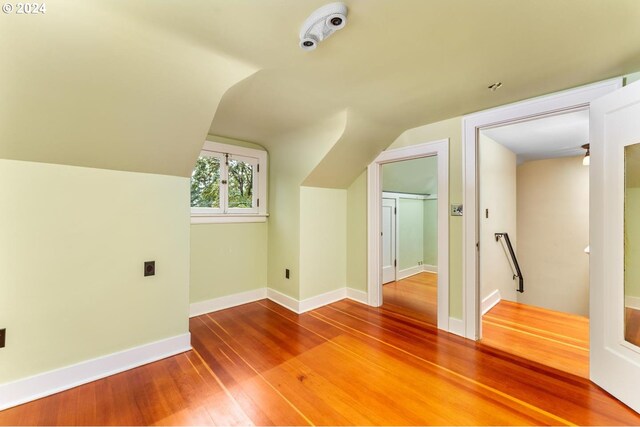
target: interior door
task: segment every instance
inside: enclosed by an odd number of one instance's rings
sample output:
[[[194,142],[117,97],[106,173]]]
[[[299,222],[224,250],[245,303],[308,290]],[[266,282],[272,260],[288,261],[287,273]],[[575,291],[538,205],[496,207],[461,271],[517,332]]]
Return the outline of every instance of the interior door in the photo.
[[[640,303],[640,214],[640,82],[636,82],[591,103],[590,116],[590,139],[591,149],[590,172],[590,252],[591,283],[590,304],[591,326],[591,347],[590,376],[593,381],[636,411],[640,413]]]
[[[383,284],[391,282],[396,280],[396,226],[395,221],[396,203],[395,199],[383,198],[382,203],[382,270]]]

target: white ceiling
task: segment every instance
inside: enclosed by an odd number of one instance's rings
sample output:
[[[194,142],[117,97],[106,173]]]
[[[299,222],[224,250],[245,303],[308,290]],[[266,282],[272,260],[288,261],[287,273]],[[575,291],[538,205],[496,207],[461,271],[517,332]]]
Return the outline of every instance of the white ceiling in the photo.
[[[584,155],[586,151],[580,147],[588,142],[589,134],[589,114],[588,110],[581,111],[552,116],[505,126],[490,129],[481,131],[483,134],[504,146],[516,154],[518,164],[528,161],[562,157],[568,157]]]

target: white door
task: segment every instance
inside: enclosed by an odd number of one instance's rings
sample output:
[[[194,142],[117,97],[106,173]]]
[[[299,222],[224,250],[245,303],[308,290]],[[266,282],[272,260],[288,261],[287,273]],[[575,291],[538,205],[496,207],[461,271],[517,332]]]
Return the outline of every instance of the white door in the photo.
[[[639,325],[633,319],[640,314],[640,267],[640,81],[592,102],[590,112],[590,141],[591,146],[590,173],[590,243],[591,291],[590,295],[591,343],[590,378],[596,383],[636,411],[640,413],[640,340]]]
[[[396,203],[395,199],[383,198],[382,201],[382,260],[382,272],[383,284],[391,282],[396,280],[396,223],[395,219],[396,207]]]

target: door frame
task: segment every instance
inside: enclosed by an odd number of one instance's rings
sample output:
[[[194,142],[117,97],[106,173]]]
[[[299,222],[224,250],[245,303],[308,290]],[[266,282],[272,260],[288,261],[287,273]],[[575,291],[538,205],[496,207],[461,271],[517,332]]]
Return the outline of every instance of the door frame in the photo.
[[[393,200],[394,205],[394,209],[391,215],[392,233],[392,242],[391,244],[393,248],[393,267],[394,281],[398,281],[398,264],[397,262],[399,245],[398,240],[398,208],[399,202],[397,198],[393,197],[387,197],[389,196],[384,194],[381,200],[383,204],[385,200]],[[383,270],[385,265],[382,265],[382,257],[381,260],[381,266]],[[384,282],[384,276],[381,280]]]
[[[382,288],[381,243],[380,239],[381,235],[382,175],[382,164],[431,156],[437,156],[438,174],[438,273],[437,296],[437,328],[449,331],[449,218],[448,214],[449,196],[449,138],[384,151],[367,167],[367,245],[368,249],[367,264],[367,276],[368,304],[378,308],[382,303]]]
[[[464,206],[463,231],[463,310],[464,336],[469,339],[478,340],[482,337],[479,282],[479,225],[478,198],[478,163],[477,147],[480,130],[510,124],[521,122],[583,109],[588,109],[591,101],[621,88],[624,80],[620,77],[596,83],[483,111],[465,116],[462,121],[463,200]]]

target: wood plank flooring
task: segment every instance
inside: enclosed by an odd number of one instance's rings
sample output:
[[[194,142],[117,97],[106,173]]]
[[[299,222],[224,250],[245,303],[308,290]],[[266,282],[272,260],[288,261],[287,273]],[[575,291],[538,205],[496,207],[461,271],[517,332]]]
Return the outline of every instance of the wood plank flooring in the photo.
[[[386,309],[397,313],[404,314],[433,325],[437,325],[437,274],[427,272],[423,272],[416,275],[397,281],[383,285],[383,303]]]
[[[588,379],[589,375],[589,319],[585,317],[503,300],[484,315],[482,320],[483,330],[481,343],[547,366]]]
[[[5,411],[0,412],[0,424],[25,425],[386,425],[639,425],[640,416],[587,380],[506,353],[438,330],[432,325],[386,307],[372,308],[347,299],[298,316],[267,299],[257,302],[193,318],[189,321],[194,350]]]

